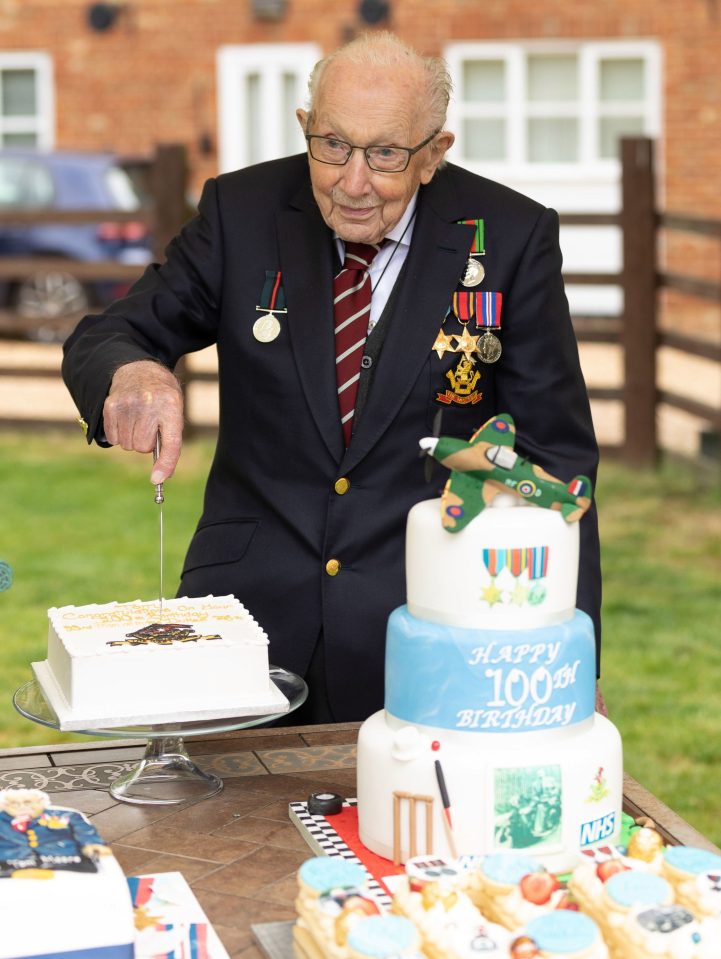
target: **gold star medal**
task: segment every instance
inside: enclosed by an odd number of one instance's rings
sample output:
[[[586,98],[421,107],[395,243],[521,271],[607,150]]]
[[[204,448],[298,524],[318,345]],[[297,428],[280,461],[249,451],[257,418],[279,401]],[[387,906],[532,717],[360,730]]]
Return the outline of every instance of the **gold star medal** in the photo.
[[[432,348],[437,354],[439,359],[442,359],[446,351],[456,352],[453,346],[454,335],[447,336],[441,326]]]
[[[455,351],[463,353],[468,361],[475,365],[475,360],[472,355],[477,351],[479,337],[470,335],[467,326],[464,326],[462,336],[455,335],[457,346]]]

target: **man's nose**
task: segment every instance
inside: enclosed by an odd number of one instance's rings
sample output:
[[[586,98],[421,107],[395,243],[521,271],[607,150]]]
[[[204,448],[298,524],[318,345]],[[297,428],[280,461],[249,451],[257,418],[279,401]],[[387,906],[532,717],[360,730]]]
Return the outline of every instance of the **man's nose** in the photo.
[[[348,195],[361,195],[367,192],[370,184],[370,176],[371,172],[366,161],[363,149],[355,148],[344,167],[343,180],[343,188]]]

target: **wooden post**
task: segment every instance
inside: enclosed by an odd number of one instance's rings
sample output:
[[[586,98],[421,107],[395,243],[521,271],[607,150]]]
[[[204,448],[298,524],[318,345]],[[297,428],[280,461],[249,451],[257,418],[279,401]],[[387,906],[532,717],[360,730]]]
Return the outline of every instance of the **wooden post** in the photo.
[[[186,195],[188,176],[186,148],[181,144],[161,144],[157,146],[150,178],[154,207],[154,258],[159,262],[163,261],[165,247],[177,233],[189,215]]]
[[[624,457],[629,464],[640,466],[654,466],[658,455],[656,419],[656,353],[657,341],[656,318],[656,233],[657,223],[652,140],[639,137],[621,139],[622,174],[622,200],[621,223],[623,238],[623,279],[624,307],[621,341],[624,354],[624,416],[625,424]]]

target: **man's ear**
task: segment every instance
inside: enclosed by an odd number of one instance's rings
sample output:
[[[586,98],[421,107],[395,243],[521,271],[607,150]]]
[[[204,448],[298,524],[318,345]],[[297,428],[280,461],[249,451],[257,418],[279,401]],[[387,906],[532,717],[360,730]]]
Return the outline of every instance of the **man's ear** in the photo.
[[[428,184],[436,171],[443,162],[446,153],[454,143],[455,135],[449,131],[444,130],[437,135],[429,146],[428,154],[428,158],[421,168],[420,173],[420,179],[422,184]]]
[[[308,112],[301,108],[296,109],[296,116],[303,133],[304,134],[306,133],[309,116]]]

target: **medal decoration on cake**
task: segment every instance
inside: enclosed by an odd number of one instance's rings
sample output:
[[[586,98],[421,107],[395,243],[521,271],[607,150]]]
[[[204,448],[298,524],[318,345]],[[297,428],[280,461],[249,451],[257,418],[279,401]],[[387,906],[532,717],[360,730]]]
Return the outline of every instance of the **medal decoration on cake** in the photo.
[[[105,644],[112,647],[121,646],[140,646],[153,645],[168,646],[175,642],[195,642],[207,640],[219,640],[223,638],[218,634],[201,635],[197,633],[191,624],[152,623],[147,626],[126,634],[126,640],[110,640]]]
[[[0,593],[7,590],[11,587],[13,579],[12,570],[9,564],[4,561],[0,560]]]
[[[508,603],[520,607],[525,605],[538,606],[542,604],[547,594],[546,588],[541,581],[546,577],[551,547],[544,545],[526,548],[484,548],[481,552],[481,557],[484,568],[488,571],[490,582],[483,588],[481,598],[492,606],[498,603]],[[505,586],[496,582],[500,576],[503,581],[503,576],[507,577]]]
[[[265,271],[265,282],[260,297],[260,301],[255,310],[264,314],[256,320],[253,326],[253,335],[258,342],[269,343],[277,338],[281,330],[280,322],[275,314],[287,314],[284,288],[281,284],[281,271]]]
[[[515,424],[510,414],[500,414],[490,419],[474,433],[469,442],[452,437],[426,437],[420,440],[420,447],[451,471],[441,498],[441,517],[444,528],[453,533],[459,532],[500,494],[512,494],[529,503],[560,512],[566,522],[577,522],[590,507],[592,499],[591,481],[580,474],[566,484],[515,452]]]
[[[111,854],[110,850],[92,825],[82,813],[62,807],[53,807],[49,795],[38,789],[8,789],[0,792],[0,878],[51,878],[56,870],[89,873],[97,872],[97,857]]]

